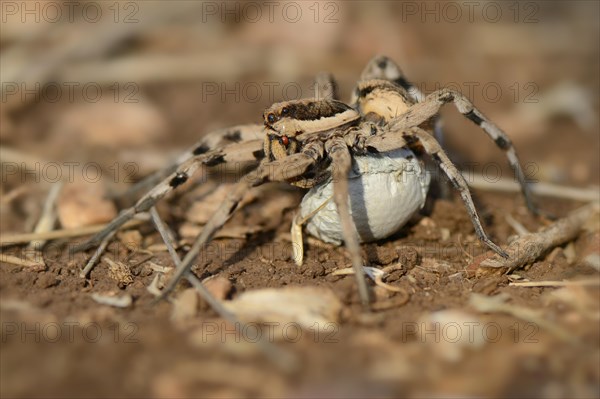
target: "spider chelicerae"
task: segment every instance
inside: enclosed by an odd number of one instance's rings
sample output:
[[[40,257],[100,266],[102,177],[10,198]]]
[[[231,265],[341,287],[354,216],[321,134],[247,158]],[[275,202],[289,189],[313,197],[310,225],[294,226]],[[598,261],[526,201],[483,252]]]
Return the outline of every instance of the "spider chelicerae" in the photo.
[[[237,126],[209,133],[173,164],[145,180],[141,186],[155,185],[135,205],[122,211],[105,229],[73,250],[78,251],[106,245],[118,229],[137,214],[149,211],[158,218],[154,205],[166,195],[190,179],[200,167],[230,162],[255,162],[256,168],[237,182],[195,240],[182,261],[171,251],[177,266],[173,277],[163,291],[162,297],[171,292],[181,278],[191,274],[190,269],[202,249],[231,216],[246,193],[253,187],[272,181],[284,181],[309,190],[293,223],[292,236],[296,261],[302,262],[302,225],[306,223],[310,233],[326,241],[345,244],[355,273],[362,303],[368,306],[369,296],[359,243],[384,238],[394,233],[424,204],[429,181],[428,175],[420,166],[420,154],[429,155],[460,194],[473,224],[478,238],[493,251],[505,257],[506,253],[489,239],[482,226],[465,180],[450,160],[432,133],[440,109],[444,104],[453,103],[459,112],[476,124],[504,151],[522,189],[528,208],[537,213],[514,147],[505,133],[488,119],[462,94],[452,90],[442,89],[425,96],[405,78],[399,67],[386,56],[376,56],[367,65],[360,77],[349,104],[338,101],[333,78],[328,74],[318,74],[315,84],[316,98],[288,101],[274,104],[264,111],[264,123]],[[154,220],[165,240],[170,240],[159,222]],[[404,174],[404,178],[389,178]]]

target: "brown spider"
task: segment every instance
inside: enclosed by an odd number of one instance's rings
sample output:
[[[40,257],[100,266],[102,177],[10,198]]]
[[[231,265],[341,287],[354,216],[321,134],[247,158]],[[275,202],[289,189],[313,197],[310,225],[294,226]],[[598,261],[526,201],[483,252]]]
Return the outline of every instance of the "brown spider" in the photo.
[[[329,189],[339,217],[334,233],[322,231],[317,223],[313,223],[309,232],[335,242],[345,241],[357,280],[361,301],[368,306],[369,296],[358,242],[382,238],[393,233],[405,220],[397,217],[391,227],[379,228],[378,222],[370,221],[368,211],[361,212],[355,205],[354,186],[365,183],[363,170],[355,165],[360,157],[367,162],[378,157],[396,157],[412,160],[415,154],[427,153],[446,175],[463,200],[479,239],[496,253],[506,257],[506,253],[488,238],[482,226],[465,180],[430,132],[440,109],[445,103],[453,103],[459,112],[479,126],[505,153],[520,183],[529,209],[537,213],[512,143],[504,132],[490,121],[460,93],[443,88],[425,97],[406,80],[398,66],[385,56],[377,56],[368,63],[353,93],[351,106],[336,100],[333,81],[325,74],[319,75],[316,84],[317,98],[275,103],[264,112],[264,124],[238,126],[209,133],[175,164],[150,178],[144,184],[159,182],[132,207],[124,210],[104,230],[73,250],[84,250],[108,241],[121,226],[140,212],[152,211],[156,202],[191,178],[201,165],[212,166],[228,162],[258,161],[257,168],[237,183],[203,229],[182,261],[178,262],[174,277],[163,291],[166,296],[188,272],[201,250],[230,217],[249,188],[271,181],[285,181],[304,188],[312,188],[309,195],[317,190]],[[424,197],[415,200],[410,209],[404,209],[405,203],[386,209],[383,217],[393,218],[397,209],[409,215],[423,205]],[[388,192],[372,192],[380,187],[363,194],[368,201],[390,199]],[[424,182],[422,173],[417,180],[395,188],[413,190],[418,182],[426,193],[428,181]],[[323,206],[310,212],[298,226],[317,214]],[[377,234],[366,234],[365,229],[375,230]]]

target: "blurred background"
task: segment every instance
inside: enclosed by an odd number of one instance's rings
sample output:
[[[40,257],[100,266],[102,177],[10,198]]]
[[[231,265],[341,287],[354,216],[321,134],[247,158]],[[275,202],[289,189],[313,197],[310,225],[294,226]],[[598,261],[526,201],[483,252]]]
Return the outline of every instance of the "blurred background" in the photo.
[[[1,5],[0,60],[1,95],[0,124],[0,159],[2,166],[0,229],[4,234],[31,232],[38,222],[49,187],[58,181],[68,182],[62,193],[88,205],[67,204],[58,213],[61,227],[79,227],[112,219],[117,209],[102,199],[160,168],[209,131],[237,124],[261,121],[262,111],[273,102],[313,96],[312,79],[320,71],[332,71],[338,82],[342,98],[346,101],[365,64],[376,54],[386,54],[398,63],[410,81],[426,94],[446,86],[463,92],[512,138],[531,178],[564,186],[599,187],[600,28],[598,1],[457,2],[423,1],[342,2],[101,1],[0,1]],[[510,362],[500,363],[497,377],[481,382],[482,364],[491,365],[498,358],[490,353],[453,374],[448,368],[431,368],[422,379],[402,368],[411,365],[395,360],[360,373],[355,369],[343,378],[340,358],[308,354],[313,367],[294,377],[281,376],[267,365],[253,370],[252,362],[232,368],[213,352],[205,352],[202,363],[182,345],[171,354],[167,342],[178,335],[161,327],[147,336],[145,351],[161,353],[158,364],[132,346],[115,346],[100,357],[106,362],[135,370],[117,376],[109,370],[101,370],[116,388],[102,387],[100,376],[78,374],[71,380],[66,376],[76,368],[79,352],[98,355],[83,345],[45,348],[49,362],[40,362],[38,371],[54,373],[42,385],[47,391],[35,390],[25,359],[36,359],[34,350],[12,344],[2,357],[2,396],[27,395],[78,394],[88,389],[104,395],[203,396],[321,396],[473,393],[481,395],[516,394],[550,397],[598,395],[599,370],[593,359],[575,359],[579,374],[569,374],[571,380],[549,382],[565,371],[557,365],[538,392],[535,387],[535,372],[515,386]],[[484,135],[449,106],[444,109],[447,144],[453,159],[480,172],[488,162],[497,162],[502,171],[509,172],[502,155]],[[12,275],[1,288],[2,300],[23,299],[25,291],[40,284]],[[366,360],[382,350],[366,322],[358,323]],[[152,320],[166,315],[146,307],[135,315],[153,327]],[[72,301],[53,310],[60,320],[79,311]],[[71,188],[82,178],[105,183],[88,188]],[[573,206],[562,203],[549,206],[561,216]],[[80,287],[74,286],[62,293],[75,301]],[[52,295],[35,304],[53,307]],[[231,372],[233,384],[220,377]],[[212,363],[223,370],[210,372]],[[323,350],[308,346],[308,352]]]

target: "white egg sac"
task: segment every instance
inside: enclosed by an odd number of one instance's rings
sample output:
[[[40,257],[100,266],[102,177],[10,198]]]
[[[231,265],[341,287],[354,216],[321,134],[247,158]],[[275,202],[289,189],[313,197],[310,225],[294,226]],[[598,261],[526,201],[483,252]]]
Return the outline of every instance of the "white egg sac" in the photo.
[[[404,148],[384,153],[353,157],[352,171],[349,176],[349,202],[351,214],[361,242],[368,242],[383,239],[398,231],[424,205],[430,181],[430,175],[412,151]],[[300,215],[304,218],[324,203],[328,203],[306,222],[306,228],[309,233],[323,241],[340,245],[343,239],[339,217],[333,199],[333,183],[330,179],[312,188],[304,197],[300,207]]]

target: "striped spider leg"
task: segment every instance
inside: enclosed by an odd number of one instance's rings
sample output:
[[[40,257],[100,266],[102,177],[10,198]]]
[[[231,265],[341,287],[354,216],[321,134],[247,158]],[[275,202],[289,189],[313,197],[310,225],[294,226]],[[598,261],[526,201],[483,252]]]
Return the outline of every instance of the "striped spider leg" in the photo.
[[[206,134],[185,152],[179,156],[168,166],[146,177],[132,186],[122,194],[118,196],[123,199],[130,198],[134,198],[139,192],[146,192],[167,177],[176,171],[179,166],[196,156],[204,154],[213,149],[220,148],[230,144],[262,139],[264,126],[261,124],[245,124],[219,129]]]
[[[441,107],[446,104],[452,103],[460,113],[480,127],[494,142],[497,146],[504,151],[511,167],[514,171],[521,188],[528,209],[535,215],[540,215],[540,212],[535,204],[528,184],[515,149],[511,141],[504,131],[503,131],[486,117],[462,94],[453,90],[446,89],[442,89],[428,95],[423,102],[418,103],[409,108],[406,112],[394,119],[390,124],[390,128],[396,130],[403,130],[422,125],[437,115]]]
[[[190,179],[202,166],[213,166],[225,163],[240,163],[257,161],[262,159],[264,155],[262,145],[262,140],[252,140],[245,142],[230,144],[192,157],[177,167],[177,169],[165,178],[135,203],[132,207],[125,209],[102,230],[87,241],[74,247],[71,251],[76,252],[83,251],[96,246],[119,229],[124,224],[140,213],[149,211],[158,201]]]

